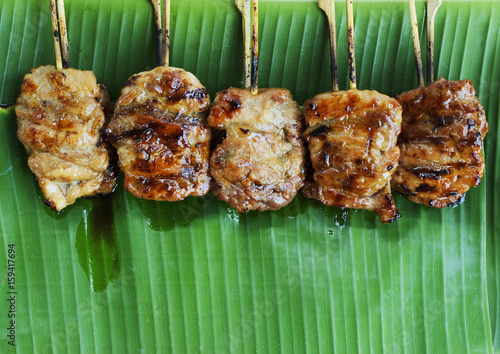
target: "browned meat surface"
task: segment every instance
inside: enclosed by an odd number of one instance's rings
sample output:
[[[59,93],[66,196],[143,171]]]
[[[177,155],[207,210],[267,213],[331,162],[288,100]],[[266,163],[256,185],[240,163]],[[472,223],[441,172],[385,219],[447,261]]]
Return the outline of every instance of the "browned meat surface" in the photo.
[[[307,127],[304,135],[308,143],[313,174],[302,190],[304,196],[320,200],[324,204],[343,208],[364,209],[375,211],[382,222],[392,222],[400,216],[393,199],[389,185],[391,177],[398,165],[399,149],[396,144],[400,129],[402,108],[396,100],[375,91],[348,90],[320,94],[304,103],[304,115]]]
[[[100,83],[101,93],[99,97],[99,102],[102,108],[106,118],[104,126],[101,130],[99,145],[105,147],[108,153],[109,159],[108,169],[104,173],[104,178],[99,188],[96,192],[96,194],[107,194],[114,190],[116,186],[117,174],[118,176],[117,157],[116,151],[106,138],[105,129],[109,123],[111,117],[113,113],[113,106],[106,86]]]
[[[210,172],[215,181],[212,191],[219,199],[227,202],[241,213],[251,210],[273,210],[278,209],[290,203],[302,185],[304,180],[303,165],[305,150],[301,137],[303,126],[303,118],[298,106],[287,89],[260,89],[255,96],[245,89],[231,88],[218,93],[208,118],[208,122],[211,127],[224,132],[225,137],[212,154],[210,162]]]
[[[56,70],[54,66],[41,66],[25,76],[20,95],[17,101],[16,110],[18,126],[18,137],[28,151],[28,165],[37,177],[45,199],[45,203],[51,206],[54,210],[59,211],[80,197],[113,192],[116,176],[110,167],[108,153],[100,135],[100,130],[106,121],[103,106],[109,105],[109,96],[96,82],[95,76],[92,72],[73,69]]]
[[[479,185],[484,172],[484,161],[482,153],[482,142],[488,128],[483,108],[477,98],[471,80],[449,81],[441,78],[428,87],[419,88],[402,94],[397,97],[403,107],[402,131],[399,137],[398,142],[401,152],[398,168],[391,181],[393,187],[406,195],[411,201],[439,208],[459,204],[470,187]]]
[[[106,131],[118,154],[118,163],[125,176],[124,188],[137,197],[156,200],[178,201],[190,195],[203,196],[208,192],[210,183],[209,168],[210,131],[206,122],[206,113],[209,109],[210,99],[206,90],[194,75],[181,69],[169,67],[158,67],[152,70],[132,76],[126,83],[116,104],[114,115]]]

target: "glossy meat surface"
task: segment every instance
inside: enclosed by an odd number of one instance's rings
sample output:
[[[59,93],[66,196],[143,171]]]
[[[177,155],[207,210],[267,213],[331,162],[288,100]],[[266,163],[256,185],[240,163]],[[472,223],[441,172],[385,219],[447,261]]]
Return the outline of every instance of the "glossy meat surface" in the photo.
[[[25,76],[22,87],[16,106],[19,139],[25,147],[29,155],[28,165],[36,176],[45,198],[44,202],[57,211],[73,203],[79,197],[112,192],[115,185],[116,175],[110,166],[108,152],[101,138],[100,130],[105,123],[104,107],[109,104],[109,97],[106,91],[97,84],[95,76],[92,72],[73,69],[56,70],[54,66],[43,66],[36,69],[32,69],[32,73]]]
[[[224,132],[225,136],[221,143],[215,148],[210,161],[211,174],[214,180],[213,193],[220,199],[227,202],[241,213],[251,210],[276,210],[290,203],[304,182],[303,168],[305,149],[301,136],[303,128],[303,118],[298,106],[287,89],[260,89],[254,96],[246,89],[231,88],[218,93],[208,118],[208,122],[211,127]]]
[[[143,72],[133,76],[127,81],[115,106],[115,113],[106,131],[110,140],[117,149],[119,166],[125,175],[124,188],[137,197],[155,200],[178,201],[190,196],[203,196],[208,192],[210,182],[209,169],[210,131],[206,122],[206,113],[210,104],[210,99],[206,90],[194,75],[181,69],[169,67],[158,67],[150,71]]]
[[[401,122],[401,107],[396,100],[375,91],[366,91],[351,90],[322,93],[304,103],[304,112],[307,128],[304,135],[308,144],[312,169],[312,176],[301,191],[305,197],[318,199],[325,204],[345,208],[374,210],[382,222],[392,222],[400,216],[393,199],[389,185],[391,177],[398,165],[399,149],[396,144]]]
[[[393,187],[407,196],[411,201],[439,208],[456,205],[461,202],[466,192],[473,186],[479,185],[484,172],[484,161],[482,153],[482,141],[488,129],[484,110],[476,96],[471,80],[449,81],[441,78],[428,87],[419,88],[402,94],[397,97],[403,107],[402,131],[398,140],[401,153],[399,166],[391,182]]]

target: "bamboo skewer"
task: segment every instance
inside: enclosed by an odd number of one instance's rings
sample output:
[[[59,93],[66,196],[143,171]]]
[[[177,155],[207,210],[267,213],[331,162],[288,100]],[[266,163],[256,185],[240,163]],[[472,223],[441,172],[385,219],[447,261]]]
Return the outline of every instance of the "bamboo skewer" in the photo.
[[[258,91],[258,0],[253,0],[253,11],[252,15],[253,19],[252,26],[252,66],[251,87],[251,93],[255,95]]]
[[[163,59],[163,65],[165,66],[169,66],[169,50],[170,42],[169,38],[170,18],[170,0],[164,0],[163,13],[163,30],[162,37]]]
[[[324,11],[327,17],[329,28],[330,50],[331,69],[332,87],[333,91],[339,91],[338,76],[338,62],[337,58],[336,27],[335,9],[334,4],[334,0],[318,0],[318,7]]]
[[[244,53],[244,87],[248,89],[251,87],[251,81],[252,65],[251,61],[252,55],[252,45],[250,37],[251,27],[251,19],[250,0],[235,0],[236,6],[240,12],[242,17],[242,22]]]
[[[420,42],[418,28],[418,24],[414,0],[408,0],[409,4],[409,9],[410,15],[413,41],[415,58],[417,71],[417,75],[419,87],[424,87],[425,85],[424,81],[423,72],[421,53]]]
[[[442,3],[442,0],[428,0],[427,3],[427,84],[429,85],[433,83],[434,79],[434,21],[436,13],[438,9]]]
[[[69,68],[70,66],[69,47],[67,31],[66,20],[65,15],[64,0],[57,0],[57,7],[59,19],[59,32],[61,37],[62,51],[62,60],[63,68]]]
[[[347,10],[347,25],[348,43],[349,65],[349,73],[350,89],[356,89],[356,83],[355,60],[355,49],[354,30],[353,11],[352,0],[346,0]]]
[[[60,37],[58,25],[57,12],[56,0],[50,0],[51,13],[51,17],[53,33],[55,52],[56,62],[56,66],[57,70],[61,70],[63,69],[61,52],[60,41]]]
[[[162,64],[163,60],[162,59],[163,52],[162,41],[162,33],[161,10],[161,0],[152,0],[153,7],[156,27],[156,34],[157,56],[157,66],[163,65]]]
[[[155,19],[156,30],[157,58],[157,66],[169,66],[169,53],[170,41],[169,37],[170,21],[170,0],[163,0],[163,8],[161,0],[150,0],[152,1]]]

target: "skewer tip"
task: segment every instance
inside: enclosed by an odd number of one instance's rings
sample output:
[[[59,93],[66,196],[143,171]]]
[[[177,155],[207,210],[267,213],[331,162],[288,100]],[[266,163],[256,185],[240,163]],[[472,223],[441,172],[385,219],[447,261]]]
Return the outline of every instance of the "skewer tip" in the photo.
[[[414,50],[415,60],[416,64],[417,76],[419,86],[422,87],[425,85],[424,82],[422,62],[419,35],[418,24],[415,6],[415,0],[408,0],[411,23],[412,35]]]
[[[156,33],[156,40],[157,54],[156,58],[157,62],[157,66],[161,66],[163,61],[163,57],[162,34],[161,10],[161,1],[159,0],[151,0],[152,6],[153,4],[153,9],[155,21]]]
[[[59,32],[61,41],[60,41],[62,48],[62,64],[63,68],[68,68],[70,67],[69,44],[67,32],[67,29],[65,13],[64,0],[57,0],[57,6],[59,21]]]
[[[252,94],[256,94],[258,91],[258,0],[252,0],[252,19],[253,17],[252,25],[252,64],[251,85],[251,90]]]
[[[62,70],[63,68],[62,60],[61,56],[60,37],[58,20],[57,13],[57,9],[56,0],[50,0],[52,30],[54,45],[56,64],[56,70]]]
[[[354,31],[353,10],[353,6],[352,0],[346,0],[347,10],[347,24],[348,28],[347,32],[348,36],[348,44],[349,66],[349,73],[350,89],[357,89],[356,83],[355,60],[355,44]]]
[[[428,0],[427,5],[427,84],[429,85],[433,83],[434,79],[434,21],[436,13],[438,9],[442,3],[442,0]]]
[[[330,54],[330,67],[331,73],[332,87],[333,91],[337,91],[339,89],[338,78],[338,70],[336,36],[336,23],[334,1],[330,0],[318,0],[318,7],[324,11],[326,15],[329,27]]]
[[[170,40],[169,36],[170,22],[170,0],[163,0],[163,29],[162,38],[163,60],[163,66],[169,66],[169,62]]]

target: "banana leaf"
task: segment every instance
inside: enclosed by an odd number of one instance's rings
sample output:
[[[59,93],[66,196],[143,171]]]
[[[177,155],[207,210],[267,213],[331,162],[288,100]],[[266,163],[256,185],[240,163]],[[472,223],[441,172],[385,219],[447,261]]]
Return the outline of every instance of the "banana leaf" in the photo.
[[[0,319],[0,353],[61,352],[181,352],[313,352],[471,352],[490,353],[500,349],[500,244],[495,237],[500,233],[498,204],[494,193],[500,182],[498,132],[500,84],[500,2],[492,1],[445,1],[436,18],[436,74],[450,79],[471,79],[487,113],[490,129],[484,144],[487,169],[482,185],[471,190],[459,207],[438,210],[412,203],[395,192],[395,199],[403,218],[385,226],[370,212],[337,209],[297,196],[292,204],[278,211],[239,213],[211,195],[173,203],[138,200],[119,187],[109,199],[81,199],[57,215],[44,205],[36,180],[26,165],[27,155],[16,137],[15,115],[12,108],[0,110],[0,266],[5,275],[1,286]],[[66,0],[71,66],[94,71],[99,81],[108,85],[112,98],[116,98],[125,80],[135,73],[155,67],[155,26],[149,0]],[[311,0],[261,0],[259,11],[260,54],[259,86],[289,88],[299,103],[330,88],[328,28],[325,16]],[[232,0],[171,0],[171,64],[195,73],[213,98],[218,90],[242,85],[243,65],[241,20]],[[354,1],[358,87],[393,95],[417,87],[407,1]],[[55,63],[48,1],[21,0],[0,2],[0,104],[14,104],[24,76],[33,67]],[[348,87],[345,2],[336,2],[340,88]],[[416,3],[422,38],[425,7],[421,1]]]

